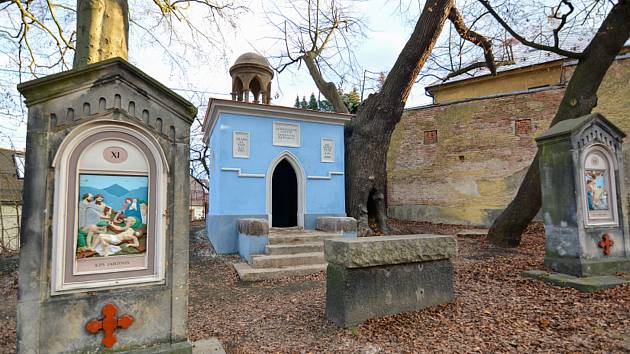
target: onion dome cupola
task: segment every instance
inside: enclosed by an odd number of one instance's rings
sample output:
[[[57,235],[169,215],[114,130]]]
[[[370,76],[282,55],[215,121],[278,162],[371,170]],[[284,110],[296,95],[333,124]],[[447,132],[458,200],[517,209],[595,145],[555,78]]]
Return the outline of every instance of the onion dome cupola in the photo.
[[[274,75],[271,67],[266,58],[256,53],[249,52],[239,56],[229,71],[232,78],[232,99],[235,100],[249,102],[252,97],[254,103],[258,103],[269,104],[271,95],[271,81]]]

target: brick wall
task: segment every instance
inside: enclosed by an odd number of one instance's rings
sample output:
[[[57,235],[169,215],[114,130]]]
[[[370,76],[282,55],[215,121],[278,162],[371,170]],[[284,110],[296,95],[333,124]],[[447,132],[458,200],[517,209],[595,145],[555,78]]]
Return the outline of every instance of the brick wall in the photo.
[[[391,217],[415,220],[488,226],[500,211],[510,202],[537,150],[534,137],[546,130],[564,93],[564,88],[551,88],[543,91],[508,95],[498,97],[457,102],[406,111],[393,135],[388,156],[388,212]],[[630,59],[616,61],[611,68],[599,91],[599,106],[594,110],[600,112],[625,131],[630,132],[630,76]],[[434,130],[438,132],[434,143],[425,144],[427,133]],[[568,74],[574,69],[569,66]],[[524,128],[529,125],[529,132]]]

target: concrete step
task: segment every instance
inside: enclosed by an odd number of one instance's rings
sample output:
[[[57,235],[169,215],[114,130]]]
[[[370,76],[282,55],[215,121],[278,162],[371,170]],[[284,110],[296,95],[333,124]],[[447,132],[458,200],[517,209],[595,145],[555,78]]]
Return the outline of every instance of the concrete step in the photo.
[[[248,263],[235,263],[234,267],[238,274],[240,279],[244,281],[257,281],[282,278],[294,276],[301,276],[315,273],[326,270],[327,264],[318,264],[297,266],[278,268],[268,268],[258,269],[252,268]]]
[[[281,234],[283,235],[275,234],[270,232],[269,237],[269,245],[286,244],[300,244],[322,242],[326,239],[334,238],[335,237],[340,237],[340,235],[332,233],[318,232],[305,232],[290,234]]]
[[[296,266],[319,264],[325,263],[324,258],[324,252],[311,252],[309,253],[301,253],[289,255],[252,255],[251,260],[251,264],[252,268],[260,269],[263,268],[278,268]]]
[[[314,243],[292,244],[271,244],[266,246],[266,255],[292,255],[300,253],[323,252],[324,248],[323,242],[312,242]]]

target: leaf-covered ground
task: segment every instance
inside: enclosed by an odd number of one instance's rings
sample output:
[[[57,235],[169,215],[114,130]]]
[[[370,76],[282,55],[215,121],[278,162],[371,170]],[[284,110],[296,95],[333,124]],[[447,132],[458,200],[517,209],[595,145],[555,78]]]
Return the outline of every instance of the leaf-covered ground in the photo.
[[[595,294],[585,294],[520,278],[520,271],[530,269],[542,269],[544,237],[541,225],[533,225],[528,231],[521,246],[513,250],[496,249],[480,238],[458,238],[458,257],[455,263],[456,301],[451,304],[369,321],[355,329],[339,329],[324,318],[325,298],[325,277],[323,273],[305,277],[255,283],[239,282],[231,264],[239,258],[232,256],[214,256],[205,242],[193,241],[191,247],[189,328],[191,341],[213,336],[220,337],[227,352],[238,353],[284,352],[387,353],[449,352],[460,353],[482,352],[555,353],[630,352],[630,286],[620,287]],[[0,273],[0,352],[13,352],[15,347],[15,322],[16,272]],[[453,226],[416,223],[397,223],[396,227],[410,233],[458,231]]]

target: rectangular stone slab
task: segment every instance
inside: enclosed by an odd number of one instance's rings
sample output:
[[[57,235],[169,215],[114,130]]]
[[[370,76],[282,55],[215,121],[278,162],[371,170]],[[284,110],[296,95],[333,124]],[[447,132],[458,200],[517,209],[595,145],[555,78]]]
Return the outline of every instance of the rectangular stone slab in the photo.
[[[456,256],[456,240],[454,236],[440,235],[406,235],[402,236],[391,236],[363,237],[355,239],[331,239],[325,241],[325,256],[327,262],[340,265],[347,268],[358,268],[385,265],[410,263],[449,259]]]
[[[337,264],[329,263],[327,271],[326,294],[326,317],[337,325],[346,328],[356,326],[369,319],[416,310],[450,302],[454,299],[453,270],[453,263],[449,260],[444,259],[435,261],[389,265],[361,268],[346,268]]]

